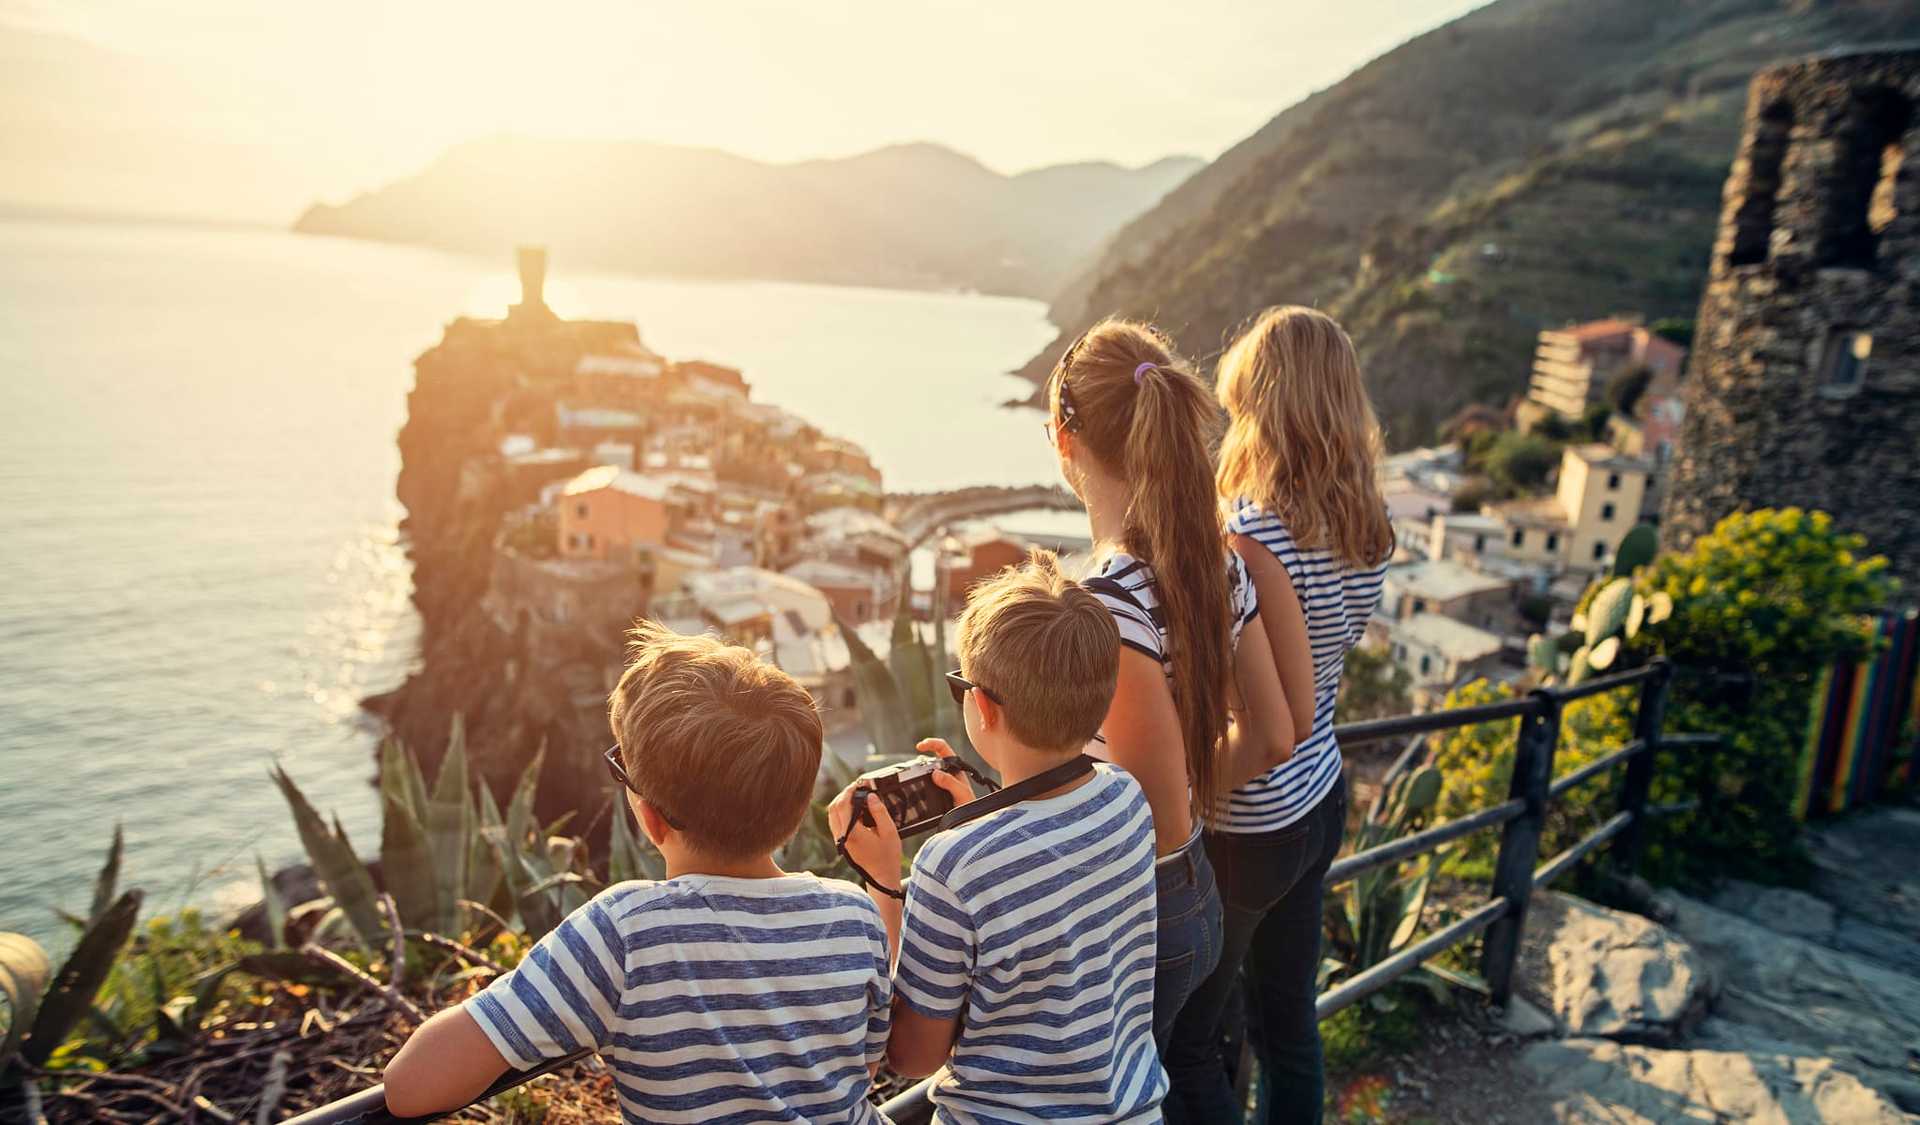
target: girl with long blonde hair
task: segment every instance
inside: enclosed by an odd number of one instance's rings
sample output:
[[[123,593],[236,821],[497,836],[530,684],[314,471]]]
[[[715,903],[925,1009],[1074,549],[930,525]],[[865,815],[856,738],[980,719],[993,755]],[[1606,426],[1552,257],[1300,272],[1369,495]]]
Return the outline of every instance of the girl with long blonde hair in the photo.
[[[1211,972],[1220,950],[1220,901],[1200,838],[1200,825],[1232,788],[1272,767],[1292,751],[1292,724],[1245,564],[1226,547],[1213,485],[1213,454],[1218,434],[1218,410],[1205,386],[1158,332],[1145,325],[1109,319],[1092,327],[1068,349],[1047,380],[1048,430],[1064,477],[1086,507],[1095,554],[1094,575],[1082,583],[1103,602],[1117,625],[1123,647],[1116,691],[1099,738],[1089,751],[1123,768],[1141,785],[1153,814],[1157,851],[1158,947],[1153,995],[1155,1040],[1162,1050],[1190,991]]]
[[[1295,750],[1288,759],[1233,789],[1207,828],[1207,847],[1223,899],[1224,937],[1220,963],[1194,995],[1173,1031],[1167,1057],[1175,1095],[1187,1120],[1229,1121],[1241,1118],[1225,1079],[1217,1036],[1221,1013],[1245,963],[1248,1010],[1270,1122],[1319,1122],[1324,1081],[1315,1005],[1324,876],[1341,844],[1347,794],[1332,724],[1344,657],[1361,638],[1380,596],[1394,535],[1375,475],[1384,444],[1351,340],[1333,319],[1315,310],[1291,306],[1269,309],[1229,347],[1217,367],[1216,394],[1228,417],[1215,479],[1232,547],[1251,575],[1284,693]]]

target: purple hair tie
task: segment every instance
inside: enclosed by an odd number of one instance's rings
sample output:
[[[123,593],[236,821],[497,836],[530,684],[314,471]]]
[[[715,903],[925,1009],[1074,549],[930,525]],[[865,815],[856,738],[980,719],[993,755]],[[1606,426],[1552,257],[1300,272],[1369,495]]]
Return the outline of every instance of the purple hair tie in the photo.
[[[1134,372],[1133,377],[1137,387],[1142,385],[1145,374],[1149,371],[1154,369],[1160,365],[1153,362],[1144,362],[1137,366]]]

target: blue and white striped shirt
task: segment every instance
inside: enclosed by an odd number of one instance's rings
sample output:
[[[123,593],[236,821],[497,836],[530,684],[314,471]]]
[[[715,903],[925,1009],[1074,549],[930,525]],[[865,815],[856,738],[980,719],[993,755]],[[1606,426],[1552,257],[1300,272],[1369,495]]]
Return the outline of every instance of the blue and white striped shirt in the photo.
[[[1366,625],[1381,598],[1386,563],[1355,570],[1325,548],[1301,549],[1281,520],[1272,512],[1244,500],[1236,504],[1226,530],[1256,540],[1285,567],[1304,613],[1314,670],[1315,700],[1313,729],[1289,760],[1230,793],[1226,813],[1208,825],[1212,830],[1241,834],[1265,833],[1289,826],[1308,814],[1332,788],[1340,775],[1341,757],[1334,731],[1334,711],[1346,653],[1363,637]]]
[[[1152,818],[1139,784],[1123,771],[1102,763],[1091,778],[1059,796],[1016,804],[933,837],[918,853],[908,883],[896,988],[902,1003],[937,1021],[966,1013],[948,1065],[932,1089],[938,1123],[1158,1121],[1168,1084],[1152,1039],[1156,912]]]
[[[868,1064],[884,1057],[891,1001],[887,939],[878,912],[866,895],[849,883],[798,874],[765,880],[689,874],[660,882],[634,881],[613,886],[574,912],[533,948],[519,966],[466,1003],[465,1008],[507,1060],[522,1069],[588,1046],[610,1064],[626,1123],[883,1123],[867,1099],[871,1086]]]

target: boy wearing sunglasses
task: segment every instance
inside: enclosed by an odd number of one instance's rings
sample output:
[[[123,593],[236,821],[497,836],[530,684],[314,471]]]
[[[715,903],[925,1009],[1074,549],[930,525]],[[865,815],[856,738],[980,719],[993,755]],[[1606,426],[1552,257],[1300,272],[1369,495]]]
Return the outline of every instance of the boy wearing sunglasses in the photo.
[[[1142,789],[1127,773],[1101,762],[1061,784],[937,833],[917,853],[900,903],[892,886],[869,888],[898,945],[888,1063],[903,1076],[927,1075],[946,1065],[930,1090],[938,1122],[988,1120],[1005,1122],[1154,1120],[1168,1085],[1151,1036],[1156,924],[1153,827]],[[1010,788],[1072,762],[1100,729],[1116,685],[1120,641],[1111,617],[1097,597],[1063,575],[1053,555],[1038,551],[1028,562],[974,588],[958,628],[959,672],[949,677],[974,745]],[[832,830],[863,869],[882,875],[900,870],[902,845],[879,801],[866,801],[873,827],[856,821],[857,787],[850,787],[828,808]],[[950,755],[947,745],[932,739],[920,749]]]
[[[889,947],[881,916],[852,884],[781,871],[771,854],[793,836],[807,811],[822,753],[822,727],[812,700],[789,676],[740,648],[643,625],[633,633],[632,659],[611,696],[610,723],[618,741],[607,762],[642,830],[665,859],[667,879],[616,884],[570,915],[514,968],[466,1003],[435,1016],[414,1033],[386,1069],[387,1106],[398,1116],[423,1115],[464,1105],[503,1073],[591,1047],[609,1064],[626,1122],[806,1121],[865,1125],[884,1121],[867,1100],[889,1031]]]

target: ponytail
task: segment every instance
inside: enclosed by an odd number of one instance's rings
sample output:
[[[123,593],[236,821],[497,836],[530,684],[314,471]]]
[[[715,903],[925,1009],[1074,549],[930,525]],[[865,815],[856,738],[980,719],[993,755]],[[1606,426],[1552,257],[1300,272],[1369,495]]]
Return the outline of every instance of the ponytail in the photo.
[[[1214,812],[1220,794],[1215,752],[1227,729],[1232,614],[1225,545],[1214,488],[1214,449],[1219,427],[1219,413],[1208,388],[1176,359],[1167,342],[1149,327],[1108,320],[1097,325],[1070,348],[1048,385],[1056,421],[1068,417],[1093,456],[1128,483],[1131,501],[1125,518],[1125,549],[1153,568],[1165,628],[1172,694],[1183,735],[1186,764],[1196,810],[1203,819]],[[1070,390],[1071,411],[1062,412],[1062,390]]]

